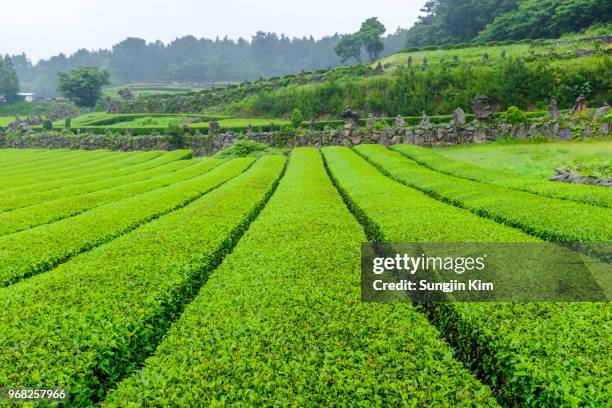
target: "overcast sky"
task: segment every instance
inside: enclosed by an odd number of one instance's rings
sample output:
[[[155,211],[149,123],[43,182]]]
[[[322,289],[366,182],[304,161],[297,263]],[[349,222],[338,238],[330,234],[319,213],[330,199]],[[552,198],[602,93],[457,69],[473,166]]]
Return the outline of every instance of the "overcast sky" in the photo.
[[[129,36],[144,38],[148,41],[162,40],[166,43],[184,35],[213,38],[227,35],[232,38],[244,37],[248,39],[258,30],[283,33],[291,37],[296,36],[312,35],[318,38],[327,34],[353,32],[357,30],[361,22],[370,16],[377,16],[392,33],[398,26],[409,28],[416,20],[424,0],[408,1],[402,0],[152,0],[8,0],[2,4],[2,20],[0,24],[0,54],[16,54],[24,52],[34,61],[63,52],[69,54],[81,48],[92,49],[108,48]]]

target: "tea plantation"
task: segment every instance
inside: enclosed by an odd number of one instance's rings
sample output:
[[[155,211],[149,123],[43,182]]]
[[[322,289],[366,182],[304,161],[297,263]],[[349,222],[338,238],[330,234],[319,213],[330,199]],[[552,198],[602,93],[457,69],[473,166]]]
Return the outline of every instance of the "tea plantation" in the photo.
[[[573,150],[588,151],[589,144],[569,143],[555,153],[555,144],[494,146],[524,169],[490,168],[485,146],[427,149],[411,145],[297,148],[288,153],[232,158],[223,157],[193,158],[190,150],[114,152],[97,150],[0,149],[0,388],[49,388],[66,390],[65,406],[135,407],[140,406],[436,406],[612,406],[612,307],[610,303],[514,302],[454,303],[362,302],[360,295],[360,247],[363,242],[471,242],[612,244],[612,192],[609,188],[547,181],[545,176]],[[608,298],[612,297],[609,262],[597,277]],[[593,147],[597,161],[612,154],[608,141]],[[547,154],[546,168],[529,168],[529,156]],[[125,121],[144,125],[145,117],[130,117]],[[92,114],[91,121],[105,121],[105,114]],[[150,120],[162,122],[168,119],[161,115]]]

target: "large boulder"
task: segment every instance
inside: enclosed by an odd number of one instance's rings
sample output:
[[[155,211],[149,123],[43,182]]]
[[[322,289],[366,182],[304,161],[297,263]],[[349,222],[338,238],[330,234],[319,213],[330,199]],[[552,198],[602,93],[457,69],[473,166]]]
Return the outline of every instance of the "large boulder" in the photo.
[[[587,113],[588,105],[586,97],[582,95],[580,95],[576,100],[574,105],[570,113],[576,115],[586,115]]]
[[[493,100],[485,95],[476,95],[474,99],[472,100],[471,105],[472,109],[477,120],[481,120],[488,119],[492,115],[493,111],[493,104],[494,106]]]
[[[466,119],[465,112],[460,108],[456,108],[458,109],[455,109],[452,115],[452,125],[455,126],[460,126],[465,124],[466,123]]]
[[[560,120],[561,114],[556,101],[553,97],[548,106],[548,119],[552,121]]]
[[[603,106],[597,109],[594,115],[594,119],[600,120],[606,116],[610,110],[610,104],[609,106],[606,102]]]

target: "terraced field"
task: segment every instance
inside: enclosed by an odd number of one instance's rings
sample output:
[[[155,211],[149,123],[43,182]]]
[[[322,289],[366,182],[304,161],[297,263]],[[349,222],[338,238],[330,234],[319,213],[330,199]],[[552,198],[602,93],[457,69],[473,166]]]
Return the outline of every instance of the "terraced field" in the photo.
[[[433,151],[402,145],[391,148],[364,144],[353,149],[337,147],[294,149],[288,156],[268,155],[260,158],[192,159],[189,151],[124,153],[97,151],[0,150],[0,310],[0,387],[63,387],[69,395],[66,406],[421,406],[607,406],[612,404],[612,308],[609,303],[368,303],[360,300],[360,247],[363,242],[497,242],[612,243],[612,194],[604,188],[556,184],[524,176],[512,178],[502,171],[488,171],[470,163],[444,160]]]

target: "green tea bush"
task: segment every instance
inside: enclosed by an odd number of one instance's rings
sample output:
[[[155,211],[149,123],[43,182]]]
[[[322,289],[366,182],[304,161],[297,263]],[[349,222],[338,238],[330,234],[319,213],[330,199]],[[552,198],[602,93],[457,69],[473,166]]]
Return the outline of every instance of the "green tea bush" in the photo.
[[[439,333],[410,305],[362,303],[359,299],[359,246],[366,238],[361,227],[352,216],[328,178],[319,154],[314,148],[292,150],[286,173],[269,203],[230,255],[226,258],[141,370],[134,373],[110,393],[103,406],[118,407],[155,403],[166,406],[186,406],[196,400],[203,406],[443,406],[451,399],[454,406],[496,406],[490,390],[481,384],[454,359],[452,350],[441,340]]]
[[[151,168],[147,169],[143,168],[130,174],[121,176],[104,178],[97,182],[72,185],[51,190],[54,194],[47,194],[45,198],[34,204],[7,212],[0,212],[0,236],[21,231],[41,225],[59,221],[68,217],[72,217],[97,207],[160,188],[200,175],[222,163],[222,160],[210,159],[200,162],[185,160],[179,160],[169,161],[162,156],[166,164],[157,159],[149,160],[158,164],[151,163]],[[32,194],[23,198],[27,199],[36,195]]]
[[[139,367],[147,356],[151,354],[185,306],[196,294],[209,275],[232,249],[270,196],[284,166],[284,157],[270,156],[261,159],[248,171],[179,210],[146,224],[137,230],[61,265],[53,270],[0,290],[0,333],[0,348],[13,352],[0,354],[0,379],[5,386],[38,387],[48,382],[65,390],[70,397],[68,405],[85,406],[100,402],[109,388],[126,375]],[[32,338],[32,327],[36,327],[36,339]],[[34,360],[23,360],[26,354]]]
[[[436,198],[471,211],[476,214],[519,229],[545,240],[570,244],[612,242],[612,231],[608,226],[612,224],[612,213],[609,209],[585,204],[541,196],[496,185],[488,184],[452,176],[431,170],[403,156],[380,145],[360,145],[354,149],[394,179],[411,187],[416,188]]]
[[[111,203],[63,220],[5,236],[0,238],[0,286],[5,286],[29,276],[46,271],[74,256],[118,237],[154,219],[183,207],[246,170],[254,161],[250,158],[240,158],[223,164],[208,172],[203,169],[203,174],[171,185]],[[37,242],[45,242],[45,245],[33,245]]]
[[[395,145],[390,148],[394,150],[424,166],[442,173],[484,183],[502,186],[550,197],[607,207],[612,207],[612,194],[599,187],[586,185],[563,183],[554,183],[544,180],[524,177],[514,174],[482,168],[469,163],[459,162],[437,154],[429,149],[412,145]]]
[[[453,346],[455,355],[493,389],[498,400],[505,406],[601,406],[607,404],[609,393],[606,381],[601,381],[601,376],[612,370],[609,354],[608,323],[612,309],[609,303],[545,303],[482,302],[478,303],[432,303],[423,305],[422,310]],[[367,230],[376,232],[369,234],[369,240],[392,242],[534,242],[538,240],[520,231],[433,199],[418,191],[400,184],[385,176],[347,147],[327,147],[322,149],[330,171],[340,189],[345,193],[353,211]],[[463,191],[458,190],[464,196],[481,197],[481,192]],[[385,150],[363,145],[363,151],[373,158],[372,150]],[[377,155],[376,163],[390,162],[389,156]],[[534,203],[525,202],[524,208],[530,208]],[[496,197],[503,202],[503,193]],[[397,166],[408,166],[404,161]]]

